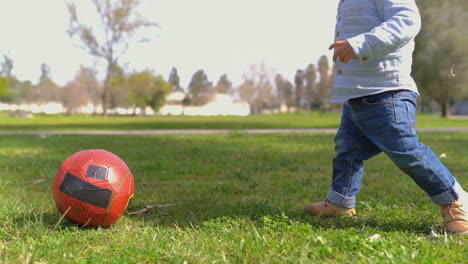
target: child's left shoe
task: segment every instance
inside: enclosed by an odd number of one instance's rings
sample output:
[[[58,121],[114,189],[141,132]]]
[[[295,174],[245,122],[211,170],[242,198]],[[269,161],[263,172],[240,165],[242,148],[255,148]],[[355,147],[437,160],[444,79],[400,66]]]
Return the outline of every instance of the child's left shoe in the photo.
[[[326,199],[323,200],[323,201],[316,203],[305,205],[303,208],[305,212],[306,213],[312,216],[334,217],[343,216],[352,216],[356,214],[356,212],[355,208],[350,208],[340,207],[334,204],[333,204]]]

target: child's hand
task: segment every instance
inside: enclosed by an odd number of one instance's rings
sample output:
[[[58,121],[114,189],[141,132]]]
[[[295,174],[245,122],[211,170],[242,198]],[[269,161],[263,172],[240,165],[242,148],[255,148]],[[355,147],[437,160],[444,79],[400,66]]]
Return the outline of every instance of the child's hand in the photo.
[[[345,40],[341,40],[333,43],[329,48],[329,50],[336,48],[337,48],[334,53],[333,60],[334,61],[335,61],[339,58],[341,62],[347,64],[349,60],[357,58],[352,48],[349,43]]]

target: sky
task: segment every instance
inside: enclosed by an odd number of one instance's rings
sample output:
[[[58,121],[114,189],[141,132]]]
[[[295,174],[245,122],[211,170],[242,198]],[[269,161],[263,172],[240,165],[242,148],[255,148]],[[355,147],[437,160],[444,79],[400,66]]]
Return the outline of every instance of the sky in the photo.
[[[337,0],[143,0],[139,12],[142,16],[161,25],[149,43],[131,43],[130,48],[120,61],[129,72],[149,69],[167,78],[172,67],[176,67],[181,79],[181,84],[184,88],[198,69],[204,70],[211,82],[215,83],[224,72],[235,85],[239,85],[252,64],[265,63],[273,74],[280,73],[292,82],[297,69],[305,69],[310,62],[316,64],[321,55],[333,56],[327,47],[332,43],[337,4]],[[44,63],[50,67],[52,79],[61,86],[73,79],[81,65],[89,67],[95,65],[103,72],[104,61],[94,58],[76,46],[66,31],[69,21],[69,15],[66,5],[70,0],[0,0],[0,60],[3,61],[3,55],[9,56],[14,62],[13,74],[20,80],[30,80],[36,84],[40,74],[40,66]],[[93,21],[94,10],[91,5],[91,0],[76,0],[78,11],[78,15],[82,20]]]

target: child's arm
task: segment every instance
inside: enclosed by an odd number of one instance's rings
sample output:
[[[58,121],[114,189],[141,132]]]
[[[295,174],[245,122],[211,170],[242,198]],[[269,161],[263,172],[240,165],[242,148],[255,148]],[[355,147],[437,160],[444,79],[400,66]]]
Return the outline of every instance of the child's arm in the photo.
[[[385,57],[388,54],[397,50],[405,45],[418,34],[421,26],[421,20],[419,12],[414,0],[374,0],[378,9],[379,15],[383,18],[384,22],[380,25],[369,32],[347,39],[347,41],[352,48],[357,59],[362,63],[368,61]]]

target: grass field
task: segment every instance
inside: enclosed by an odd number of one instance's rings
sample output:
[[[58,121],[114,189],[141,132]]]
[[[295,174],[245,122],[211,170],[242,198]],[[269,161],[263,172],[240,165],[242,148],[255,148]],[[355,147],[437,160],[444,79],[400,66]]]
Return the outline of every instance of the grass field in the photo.
[[[10,117],[4,112],[0,112],[0,131],[23,131],[46,130],[137,130],[164,129],[232,129],[230,130],[277,128],[337,128],[340,120],[340,114],[328,113],[321,115],[317,113],[307,114],[259,115],[247,116],[173,116],[151,116],[143,117],[121,116],[105,118],[101,116],[87,116],[75,115],[71,116],[55,115],[36,115],[31,118]],[[463,127],[468,128],[468,119],[441,119],[440,117],[432,115],[419,115],[417,128],[432,128]]]
[[[350,219],[321,219],[308,217],[302,213],[302,206],[306,203],[322,199],[329,187],[333,149],[333,134],[287,134],[253,135],[234,131],[225,135],[110,136],[39,136],[19,135],[1,136],[0,144],[0,263],[466,263],[468,256],[466,249],[466,237],[449,236],[439,231],[440,217],[438,209],[410,179],[404,175],[382,154],[367,162],[362,192],[358,196],[358,216]],[[111,228],[81,229],[65,220],[56,227],[59,216],[52,199],[51,185],[57,169],[65,158],[80,150],[94,148],[106,149],[118,155],[127,162],[135,177],[136,192],[128,211],[134,211],[149,205],[160,205],[145,214],[125,215]],[[421,140],[430,145],[437,154],[446,153],[445,163],[457,177],[463,186],[468,187],[468,133],[421,133]],[[150,117],[151,124],[130,119],[113,123],[114,119],[89,118],[93,124],[81,123],[81,118],[67,119],[68,125],[62,125],[62,120],[41,116],[41,122],[30,120],[14,120],[2,125],[0,129],[95,129],[96,125],[102,129],[130,127],[149,129],[162,127],[159,117]],[[176,127],[192,119],[176,118],[174,122],[164,119],[168,127]],[[290,117],[270,117],[276,120],[272,126],[286,126]],[[251,121],[240,123],[242,127],[259,125],[253,116]],[[330,116],[329,123],[323,122],[325,127],[336,125],[337,116]],[[186,126],[192,128],[201,127],[200,118]],[[306,125],[309,121],[293,120],[293,127]],[[224,122],[236,128],[235,117]]]

